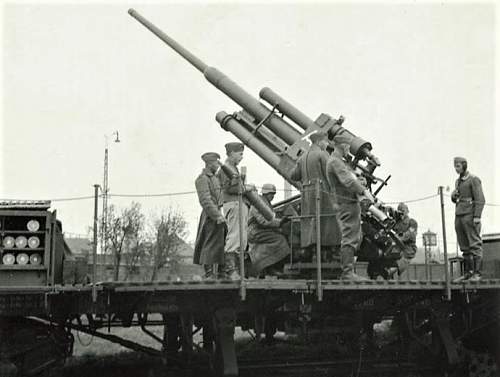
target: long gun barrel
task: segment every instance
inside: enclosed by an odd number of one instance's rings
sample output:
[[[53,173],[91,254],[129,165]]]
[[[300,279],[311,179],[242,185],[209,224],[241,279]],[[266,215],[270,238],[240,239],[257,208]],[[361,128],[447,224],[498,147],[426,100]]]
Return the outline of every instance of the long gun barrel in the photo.
[[[301,186],[290,178],[291,172],[300,156],[310,147],[307,139],[309,135],[320,130],[326,131],[334,142],[348,143],[352,154],[358,159],[375,159],[371,152],[371,144],[342,127],[342,121],[333,118],[327,114],[321,114],[315,122],[269,88],[262,89],[259,96],[270,105],[272,109],[255,98],[217,69],[208,65],[134,10],[130,9],[129,14],[185,59],[206,77],[209,82],[241,106],[243,110],[230,115],[224,112],[218,112],[216,119],[225,130],[229,131],[264,160],[281,175],[296,187]]]
[[[269,110],[262,104],[224,74],[213,67],[210,67],[146,19],[133,9],[129,9],[129,14],[136,19],[154,34],[183,57],[203,74],[208,81],[245,109],[253,116],[260,121],[269,115]],[[276,115],[274,115],[267,120],[267,125],[281,138],[290,144],[295,143],[302,136],[299,132]]]

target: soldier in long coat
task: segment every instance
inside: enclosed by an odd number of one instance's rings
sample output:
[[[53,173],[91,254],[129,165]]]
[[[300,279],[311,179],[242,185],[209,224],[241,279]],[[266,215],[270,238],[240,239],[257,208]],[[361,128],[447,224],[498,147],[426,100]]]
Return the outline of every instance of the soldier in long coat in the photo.
[[[249,253],[252,264],[252,273],[257,276],[266,270],[269,270],[275,267],[289,255],[291,251],[287,241],[281,230],[281,226],[290,219],[286,217],[279,219],[275,217],[271,220],[266,220],[262,214],[254,207],[252,206],[249,213],[248,228]],[[268,207],[272,209],[271,203],[276,193],[276,187],[272,184],[264,184],[262,188],[262,198]]]
[[[303,155],[299,159],[291,175],[292,180],[301,182],[302,187],[301,194],[301,216],[310,216],[301,219],[301,247],[307,249],[311,252],[317,243],[316,238],[316,183],[318,180],[320,185],[321,211],[320,227],[321,233],[321,243],[322,249],[329,249],[329,252],[340,245],[340,230],[336,217],[337,209],[335,197],[335,188],[331,186],[327,178],[326,168],[329,155],[326,149],[328,145],[327,133],[321,132],[312,133],[310,137],[312,144],[309,150]]]
[[[199,200],[202,210],[195,243],[194,258],[194,263],[199,264],[204,266],[206,278],[215,278],[218,274],[214,269],[214,264],[224,264],[224,245],[226,230],[225,219],[221,211],[222,207],[222,193],[220,184],[216,173],[220,165],[219,161],[220,157],[217,153],[209,152],[202,155],[202,159],[205,163],[205,167],[200,175],[196,179],[195,184]]]
[[[475,281],[481,279],[482,257],[482,240],[480,235],[481,227],[481,216],[485,203],[485,199],[482,188],[481,180],[467,170],[467,160],[461,156],[454,159],[454,167],[459,176],[455,184],[455,189],[452,194],[452,201],[456,204],[455,215],[455,228],[458,242],[464,258],[464,275],[456,280],[470,280]]]

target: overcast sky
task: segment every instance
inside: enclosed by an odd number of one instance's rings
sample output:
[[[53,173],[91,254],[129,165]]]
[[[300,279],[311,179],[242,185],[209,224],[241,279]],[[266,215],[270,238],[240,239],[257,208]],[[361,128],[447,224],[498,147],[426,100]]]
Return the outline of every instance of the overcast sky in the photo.
[[[500,203],[499,126],[495,113],[496,60],[495,9],[493,3],[427,3],[423,4],[385,3],[275,3],[271,5],[236,3],[131,4],[139,12],[210,65],[217,67],[255,96],[262,87],[270,87],[314,119],[323,112],[346,117],[345,127],[371,142],[383,165],[377,172],[381,176],[393,175],[389,187],[380,193],[383,201],[409,200],[435,194],[439,185],[452,186],[456,178],[451,161],[456,154],[468,157],[470,170],[481,178],[488,203]],[[210,150],[223,154],[225,142],[236,140],[213,120],[217,111],[238,111],[238,106],[208,83],[203,76],[126,13],[130,4],[13,3],[2,6],[3,57],[0,197],[28,199],[65,198],[93,195],[93,183],[102,183],[105,137],[118,129],[122,143],[109,145],[109,181],[112,194],[149,194],[192,191],[202,165],[199,155]],[[175,197],[137,198],[147,214],[172,205],[183,212],[190,224],[188,240],[194,240],[200,209],[195,194]],[[84,233],[92,222],[93,200],[53,202],[67,232]],[[420,233],[428,229],[441,232],[438,198],[410,204],[410,210],[420,225]],[[282,187],[282,179],[250,150],[242,164],[247,166],[249,181],[259,185],[271,181]],[[486,206],[483,223],[484,232],[500,232],[500,207]],[[453,208],[447,197],[446,205],[448,234],[454,249]],[[112,198],[110,202],[119,206],[129,205],[131,198]]]

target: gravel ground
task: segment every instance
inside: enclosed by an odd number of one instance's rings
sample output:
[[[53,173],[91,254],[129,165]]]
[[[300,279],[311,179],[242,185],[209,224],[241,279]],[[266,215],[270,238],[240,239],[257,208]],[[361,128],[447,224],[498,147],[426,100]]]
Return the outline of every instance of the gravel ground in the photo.
[[[401,376],[422,377],[443,375],[436,372],[424,374],[409,374],[403,371],[398,371],[387,374],[382,374],[361,368],[358,375],[358,353],[352,355],[352,362],[340,368],[321,366],[313,368],[264,369],[243,369],[244,360],[269,360],[286,358],[297,362],[301,359],[313,358],[317,360],[336,360],[340,354],[345,353],[346,349],[339,349],[338,344],[327,341],[331,334],[312,334],[307,340],[297,337],[290,337],[280,333],[276,335],[277,340],[274,344],[264,346],[256,343],[248,332],[244,332],[237,328],[235,333],[236,345],[241,368],[239,377],[279,377],[283,376],[292,377],[321,377],[386,376],[397,377]],[[158,358],[131,351],[123,347],[98,338],[94,338],[86,334],[79,334],[75,333],[75,341],[74,356],[66,361],[64,367],[60,369],[53,375],[59,377],[173,377],[190,377],[201,376],[208,377],[212,375],[207,366],[207,360],[199,360],[200,367],[187,370],[165,365]],[[112,328],[111,333],[147,346],[159,349],[158,342],[146,335],[138,328]],[[389,342],[390,334],[388,323],[381,323],[377,330],[379,342],[384,343]],[[161,336],[163,330],[160,326],[149,328],[156,335]],[[194,339],[197,343],[201,338],[198,334]],[[484,377],[496,376],[496,374],[488,374]],[[377,355],[382,358],[388,355]]]

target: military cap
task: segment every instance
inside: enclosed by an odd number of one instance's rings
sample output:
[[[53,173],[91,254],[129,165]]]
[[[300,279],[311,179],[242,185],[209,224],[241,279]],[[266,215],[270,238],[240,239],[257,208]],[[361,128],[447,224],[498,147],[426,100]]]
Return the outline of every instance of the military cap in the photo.
[[[220,159],[220,155],[214,152],[205,152],[201,157],[204,162],[209,162],[216,161]]]
[[[276,187],[275,185],[270,183],[267,183],[262,186],[262,194],[272,193],[276,193]]]
[[[398,212],[404,212],[409,211],[408,206],[404,203],[402,202],[398,204],[397,209]]]
[[[310,134],[309,139],[310,137],[311,142],[315,143],[321,141],[319,140],[327,139],[327,135],[325,132],[321,131],[317,131],[317,132]]]
[[[243,144],[239,142],[232,142],[225,144],[226,153],[228,154],[232,152],[240,152],[244,150],[244,144]]]
[[[454,159],[454,163],[467,163],[467,160],[463,157],[455,157]]]

